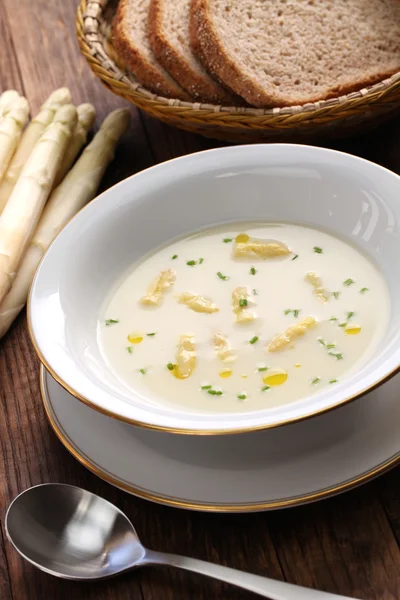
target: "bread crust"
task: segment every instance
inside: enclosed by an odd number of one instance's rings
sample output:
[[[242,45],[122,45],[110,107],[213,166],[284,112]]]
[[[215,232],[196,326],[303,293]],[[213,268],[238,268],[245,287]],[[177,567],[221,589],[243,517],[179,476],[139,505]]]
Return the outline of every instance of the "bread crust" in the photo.
[[[184,55],[172,44],[165,35],[163,23],[163,7],[166,1],[174,1],[172,0],[151,0],[149,14],[148,28],[150,45],[157,59],[160,63],[180,84],[194,99],[203,102],[217,104],[233,105],[235,101],[232,95],[223,88],[206,73],[203,75],[191,67],[186,60]]]
[[[192,0],[190,24],[191,45],[193,50],[208,70],[225,83],[229,83],[230,88],[253,106],[262,108],[300,105],[319,101],[348,94],[379,82],[393,75],[398,69],[390,69],[362,79],[350,84],[331,87],[324,94],[308,95],[298,98],[294,101],[284,95],[277,94],[274,90],[267,90],[255,80],[243,73],[231,57],[227,54],[215,28],[209,13],[210,7],[210,0]]]
[[[132,72],[139,82],[155,94],[169,98],[176,98],[181,100],[192,101],[191,97],[164,69],[161,65],[159,67],[149,62],[131,38],[127,35],[125,27],[126,13],[129,9],[131,5],[131,0],[120,0],[112,27],[113,43],[117,52],[121,57],[122,60]]]

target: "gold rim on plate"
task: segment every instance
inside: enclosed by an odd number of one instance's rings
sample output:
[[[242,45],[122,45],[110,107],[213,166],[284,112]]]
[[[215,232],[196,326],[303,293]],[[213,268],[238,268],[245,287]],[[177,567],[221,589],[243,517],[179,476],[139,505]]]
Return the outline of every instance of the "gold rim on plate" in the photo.
[[[191,502],[165,495],[159,495],[142,488],[136,487],[126,480],[118,478],[110,472],[104,469],[77,447],[59,422],[53,410],[47,384],[45,367],[40,365],[40,389],[42,401],[47,418],[54,432],[60,441],[76,460],[101,479],[118,488],[140,498],[171,507],[207,512],[240,513],[264,511],[298,506],[328,498],[352,489],[375,478],[400,464],[400,449],[397,455],[385,461],[373,469],[357,477],[351,479],[341,484],[330,487],[314,493],[270,502],[265,502],[238,504],[215,504],[195,502]]]

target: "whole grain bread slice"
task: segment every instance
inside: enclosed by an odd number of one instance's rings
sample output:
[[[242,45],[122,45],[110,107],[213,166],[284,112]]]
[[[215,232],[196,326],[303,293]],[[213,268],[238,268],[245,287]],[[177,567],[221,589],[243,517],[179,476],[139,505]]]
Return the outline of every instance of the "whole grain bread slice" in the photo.
[[[232,0],[193,0],[191,5],[190,30],[192,48],[208,70],[251,104],[258,107],[299,105],[349,93],[387,78],[400,70],[400,0]]]
[[[147,29],[150,0],[120,0],[113,23],[113,44],[118,54],[140,83],[157,95],[191,101],[191,97],[169,74],[157,61],[150,46]]]
[[[189,40],[189,30],[190,0],[151,0],[150,5],[148,27],[150,45],[158,61],[180,84],[195,100],[212,103],[233,105],[237,99],[212,78],[191,51]]]

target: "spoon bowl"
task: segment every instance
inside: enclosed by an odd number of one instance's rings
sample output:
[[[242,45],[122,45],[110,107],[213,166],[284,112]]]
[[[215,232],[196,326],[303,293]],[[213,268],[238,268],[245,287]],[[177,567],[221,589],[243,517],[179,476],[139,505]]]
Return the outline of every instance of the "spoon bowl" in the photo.
[[[131,522],[119,509],[101,497],[76,487],[62,484],[45,484],[30,488],[18,496],[9,507],[6,517],[6,531],[8,537],[18,552],[33,565],[50,574],[67,579],[82,580],[99,579],[112,576],[134,567],[144,559],[145,551]]]
[[[273,600],[345,600],[345,597],[306,588],[190,558],[151,551],[143,547],[131,522],[117,507],[97,495],[73,486],[62,484],[44,484],[27,489],[14,499],[6,513],[5,524],[7,537],[21,556],[46,573],[62,578],[76,580],[95,580],[107,578],[140,566],[159,565],[174,567],[202,574],[237,586]]]

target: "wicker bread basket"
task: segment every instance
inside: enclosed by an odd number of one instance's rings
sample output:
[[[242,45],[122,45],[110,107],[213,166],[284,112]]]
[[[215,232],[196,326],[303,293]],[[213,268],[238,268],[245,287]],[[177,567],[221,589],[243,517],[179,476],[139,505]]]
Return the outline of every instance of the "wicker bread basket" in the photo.
[[[115,9],[114,0],[80,0],[77,15],[77,35],[81,50],[96,76],[112,91],[128,100],[154,117],[168,124],[206,136],[232,142],[247,142],[297,140],[350,134],[386,118],[400,109],[400,72],[390,78],[357,92],[325,101],[290,107],[265,109],[226,107],[180,101],[157,96],[140,85],[120,64],[110,41],[110,25]]]

